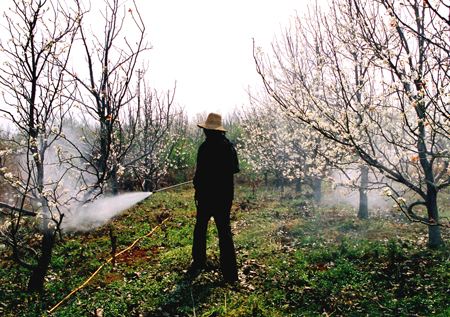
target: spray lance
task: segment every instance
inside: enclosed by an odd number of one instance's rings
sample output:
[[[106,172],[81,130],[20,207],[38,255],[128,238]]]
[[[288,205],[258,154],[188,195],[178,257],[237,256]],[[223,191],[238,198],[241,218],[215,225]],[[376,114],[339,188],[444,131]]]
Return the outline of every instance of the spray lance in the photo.
[[[77,292],[86,286],[101,270],[105,266],[109,263],[115,262],[116,258],[122,254],[130,250],[140,241],[145,238],[153,235],[153,233],[164,225],[164,223],[170,219],[170,217],[167,217],[158,225],[145,235],[138,238],[130,245],[128,247],[117,253],[115,253],[116,247],[115,242],[112,245],[112,256],[108,259],[88,278],[84,282],[74,289],[59,302],[48,311],[49,314],[53,313],[58,308]],[[128,207],[126,209],[137,203],[142,201],[149,197],[151,194],[171,189],[192,183],[192,181],[188,181],[156,190],[153,192],[145,192],[145,195]],[[115,234],[112,228],[110,226],[110,236],[112,241],[116,241]],[[120,195],[116,197],[124,196]],[[120,209],[122,211],[125,209]]]
[[[151,194],[158,192],[167,190],[182,186],[190,183],[193,181],[189,181],[185,182],[155,190],[154,192],[139,192],[135,194],[139,194],[142,198],[138,198],[139,200],[134,199],[133,201],[133,205],[143,201],[148,198]],[[113,267],[115,266],[116,258],[117,240],[117,236],[114,229],[113,225],[109,225],[109,235],[111,243],[111,255],[112,259],[111,263]],[[123,195],[118,196],[119,197]],[[143,194],[142,196],[140,195]]]

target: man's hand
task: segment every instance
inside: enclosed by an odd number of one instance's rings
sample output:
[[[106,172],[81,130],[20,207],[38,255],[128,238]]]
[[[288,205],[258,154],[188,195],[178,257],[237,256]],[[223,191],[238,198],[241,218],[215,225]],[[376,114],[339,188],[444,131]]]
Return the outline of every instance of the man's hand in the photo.
[[[195,191],[194,198],[195,204],[197,208],[199,203],[198,202],[199,199],[197,198],[199,198],[198,195],[197,191]]]

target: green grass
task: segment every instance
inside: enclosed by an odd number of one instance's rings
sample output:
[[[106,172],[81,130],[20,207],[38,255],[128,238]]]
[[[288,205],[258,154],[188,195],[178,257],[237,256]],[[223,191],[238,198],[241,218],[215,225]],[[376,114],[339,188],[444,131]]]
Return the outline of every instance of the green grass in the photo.
[[[273,192],[260,192],[255,199],[245,187],[239,187],[233,209],[233,226],[239,266],[240,286],[232,287],[222,284],[218,262],[219,253],[215,225],[209,225],[208,256],[214,267],[191,281],[186,278],[185,272],[191,261],[192,232],[195,221],[195,207],[192,200],[193,190],[189,189],[158,193],[113,221],[111,225],[118,239],[118,250],[122,250],[138,238],[146,234],[166,217],[172,217],[154,235],[141,241],[131,250],[118,259],[115,267],[108,265],[84,288],[74,295],[55,312],[54,316],[122,316],[315,316],[323,315],[344,316],[449,316],[450,252],[447,246],[433,251],[426,247],[426,226],[404,222],[399,218],[375,218],[363,221],[356,218],[354,212],[343,207],[329,208],[318,207],[294,194],[280,196]],[[110,256],[109,225],[92,232],[66,236],[65,241],[56,248],[44,295],[28,295],[25,291],[27,272],[19,269],[2,255],[0,262],[0,316],[41,316],[74,288],[78,286]],[[449,241],[449,229],[443,229],[444,240]]]

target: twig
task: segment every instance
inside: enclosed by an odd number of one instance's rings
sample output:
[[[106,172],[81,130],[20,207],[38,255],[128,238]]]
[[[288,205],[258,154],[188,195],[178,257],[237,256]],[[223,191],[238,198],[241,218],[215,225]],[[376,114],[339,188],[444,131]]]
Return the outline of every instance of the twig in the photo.
[[[190,290],[190,294],[192,302],[193,312],[193,316],[196,317],[195,303],[192,290],[192,286],[191,284]]]
[[[16,211],[22,214],[22,215],[29,216],[34,216],[38,215],[34,212],[21,208],[10,205],[3,202],[0,202],[0,208],[5,208],[9,209],[13,211]]]
[[[111,224],[109,228],[109,233],[111,244],[112,265],[114,267],[116,263],[116,257],[117,241],[117,237],[114,233],[113,227]]]

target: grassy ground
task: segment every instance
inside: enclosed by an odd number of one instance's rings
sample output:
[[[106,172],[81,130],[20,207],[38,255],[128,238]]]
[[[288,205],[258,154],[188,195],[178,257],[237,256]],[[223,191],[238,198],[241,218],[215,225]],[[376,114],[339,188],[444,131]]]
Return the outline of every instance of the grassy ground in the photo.
[[[186,269],[189,265],[195,212],[192,189],[157,193],[114,221],[111,226],[117,236],[119,251],[150,231],[167,217],[172,217],[149,238],[142,239],[134,248],[117,259],[115,267],[107,264],[91,282],[62,305],[53,315],[58,316],[269,316],[316,316],[320,315],[347,316],[450,316],[450,252],[447,246],[437,251],[426,248],[426,226],[407,223],[396,217],[378,218],[362,221],[355,218],[355,212],[347,207],[320,208],[293,194],[281,196],[270,192],[259,193],[256,199],[243,188],[239,188],[233,209],[233,228],[238,256],[240,285],[230,286],[222,284],[218,263],[218,249],[215,229],[211,222],[208,241],[208,255],[213,267],[192,281],[186,278]],[[111,251],[108,226],[92,232],[68,236],[55,251],[44,295],[27,295],[24,291],[27,275],[2,256],[0,263],[0,316],[41,316],[74,288],[78,286],[108,258]],[[448,244],[450,236],[447,228],[443,234]]]

